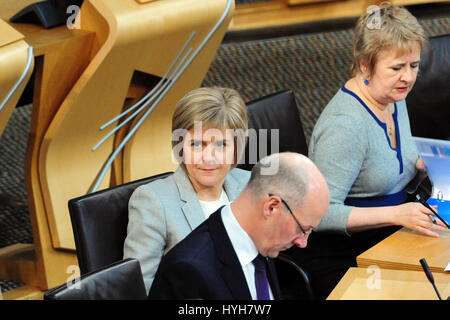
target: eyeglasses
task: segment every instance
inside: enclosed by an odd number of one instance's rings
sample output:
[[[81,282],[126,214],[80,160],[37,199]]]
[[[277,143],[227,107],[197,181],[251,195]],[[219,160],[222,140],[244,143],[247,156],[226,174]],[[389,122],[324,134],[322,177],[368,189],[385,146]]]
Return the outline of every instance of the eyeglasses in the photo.
[[[310,235],[313,230],[313,229],[310,230],[306,232],[304,230],[300,223],[295,216],[287,203],[284,199],[279,196],[282,202],[286,207],[298,225],[300,229],[303,233],[303,237]],[[274,196],[276,195],[269,193],[269,197]]]

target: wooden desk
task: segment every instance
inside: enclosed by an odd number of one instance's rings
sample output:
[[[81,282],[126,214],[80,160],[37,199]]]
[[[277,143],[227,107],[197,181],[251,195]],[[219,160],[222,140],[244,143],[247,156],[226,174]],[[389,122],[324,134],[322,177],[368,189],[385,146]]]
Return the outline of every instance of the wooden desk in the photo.
[[[383,0],[341,0],[337,1],[329,0],[275,0],[266,2],[253,2],[238,5],[234,16],[229,28],[230,31],[239,31],[263,28],[277,27],[284,25],[299,24],[320,21],[326,21],[332,19],[339,19],[356,18],[362,14],[366,10],[368,6],[378,4]],[[397,5],[412,5],[445,2],[449,0],[390,0],[391,3]]]
[[[335,288],[328,297],[327,300],[437,300],[438,298],[435,291],[423,272],[415,271],[407,271],[383,269],[350,268]],[[444,301],[450,294],[450,274],[435,273],[434,276],[436,286],[441,296]]]
[[[441,237],[437,238],[428,237],[417,232],[403,228],[357,257],[357,263],[358,267],[367,267],[373,265],[387,269],[410,270],[422,271],[419,259],[425,258],[432,272],[436,272],[443,273],[445,268],[450,261],[450,231],[438,232]]]

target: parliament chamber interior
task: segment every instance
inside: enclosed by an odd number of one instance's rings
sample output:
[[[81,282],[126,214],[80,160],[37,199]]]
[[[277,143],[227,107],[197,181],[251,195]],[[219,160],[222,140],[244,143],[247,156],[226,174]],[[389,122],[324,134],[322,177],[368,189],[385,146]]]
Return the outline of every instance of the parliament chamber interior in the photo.
[[[171,125],[176,103],[189,91],[202,87],[235,88],[247,105],[250,129],[280,129],[279,151],[292,151],[307,155],[315,126],[324,108],[346,81],[352,77],[353,45],[354,29],[359,16],[382,2],[374,0],[17,0],[0,0],[0,300],[93,299],[146,299],[145,289],[131,281],[142,276],[138,260],[123,259],[123,245],[127,232],[128,199],[138,186],[169,175],[178,168],[171,158]],[[450,232],[441,230],[437,239],[406,228],[402,228],[356,257],[356,262],[324,298],[328,300],[438,300],[437,290],[445,301],[450,294]],[[448,142],[450,138],[450,2],[434,0],[391,0],[392,5],[405,7],[419,21],[428,39],[427,48],[423,51],[415,87],[406,99],[412,136]],[[287,274],[291,279],[284,294],[286,299],[315,299],[309,284],[308,269],[303,269],[281,253],[276,262],[281,285]],[[66,289],[80,281],[91,281],[88,290],[98,289],[116,278],[118,289],[122,284],[124,289],[111,295]],[[424,272],[421,258],[425,258],[435,279],[433,286]]]

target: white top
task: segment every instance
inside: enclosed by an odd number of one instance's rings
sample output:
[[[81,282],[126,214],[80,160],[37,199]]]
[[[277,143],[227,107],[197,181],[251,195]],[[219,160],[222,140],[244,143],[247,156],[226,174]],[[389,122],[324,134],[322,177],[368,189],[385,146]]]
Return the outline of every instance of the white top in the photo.
[[[252,262],[258,254],[258,251],[253,241],[241,226],[234,215],[229,204],[221,210],[221,215],[225,228],[230,239],[235,252],[239,260],[253,300],[257,300],[257,295],[254,276],[255,270],[254,266]],[[270,299],[274,300],[273,294],[269,283],[269,289]]]
[[[224,190],[222,188],[222,192],[221,195],[219,199],[215,201],[204,201],[199,199],[199,201],[206,219],[209,218],[210,215],[216,211],[222,206],[229,204],[229,200]]]

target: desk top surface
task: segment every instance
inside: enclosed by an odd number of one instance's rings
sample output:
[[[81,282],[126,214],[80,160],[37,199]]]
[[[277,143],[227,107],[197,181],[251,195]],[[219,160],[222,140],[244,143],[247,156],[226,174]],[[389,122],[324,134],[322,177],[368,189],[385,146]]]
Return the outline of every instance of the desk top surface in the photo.
[[[408,229],[403,228],[398,231],[357,257],[357,263],[359,267],[368,267],[375,264],[381,268],[391,269],[410,270],[422,271],[419,259],[425,258],[432,272],[443,272],[450,260],[450,231],[438,232],[441,237],[437,238],[429,237]]]
[[[0,20],[0,47],[4,46],[16,41],[23,39],[24,37],[22,34],[15,29],[11,27],[8,23],[3,21],[4,20]]]
[[[44,0],[2,0],[0,4],[1,9],[0,12],[0,18],[6,21],[20,10],[25,7],[33,3],[39,2]]]
[[[328,297],[327,300],[438,300],[437,294],[423,272],[417,271],[412,271],[394,270],[374,268],[350,268]],[[441,296],[444,301],[450,294],[450,274],[437,273],[432,275],[434,276],[436,286]]]
[[[60,26],[49,29],[46,29],[39,25],[28,23],[13,23],[9,22],[10,17],[11,17],[23,8],[30,4],[41,1],[43,0],[2,0],[0,4],[0,18],[4,20],[12,27],[25,36],[24,40],[34,48],[35,56],[41,55],[51,50],[54,45],[60,44],[69,39],[85,37],[87,35],[91,34],[91,32],[80,30],[71,30],[64,26]]]

